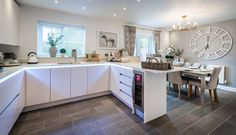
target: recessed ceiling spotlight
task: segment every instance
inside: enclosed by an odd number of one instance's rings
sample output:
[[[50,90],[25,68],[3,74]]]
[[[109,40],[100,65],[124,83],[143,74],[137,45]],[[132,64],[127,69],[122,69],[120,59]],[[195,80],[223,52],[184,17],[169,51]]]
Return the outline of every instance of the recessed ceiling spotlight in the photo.
[[[86,10],[86,7],[84,6],[81,8],[84,10]]]
[[[128,9],[125,7],[123,7],[123,10],[126,11]]]
[[[113,13],[113,17],[116,17],[118,15],[115,13]]]
[[[137,2],[140,2],[142,0],[137,0]]]
[[[57,4],[60,2],[58,0],[54,0],[54,3]]]

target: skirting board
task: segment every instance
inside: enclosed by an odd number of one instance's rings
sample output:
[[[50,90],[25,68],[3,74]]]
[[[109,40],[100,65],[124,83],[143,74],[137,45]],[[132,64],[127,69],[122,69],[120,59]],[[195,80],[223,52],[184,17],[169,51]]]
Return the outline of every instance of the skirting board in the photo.
[[[217,89],[218,88],[222,90],[230,91],[231,92],[235,92],[236,94],[236,88],[222,85],[218,85]]]
[[[94,94],[91,94],[83,96],[72,98],[62,100],[48,103],[37,105],[25,107],[23,110],[23,112],[26,112],[40,109],[54,106],[68,103],[73,102],[74,102],[86,99],[97,97],[111,94],[111,91],[106,91],[98,93]]]

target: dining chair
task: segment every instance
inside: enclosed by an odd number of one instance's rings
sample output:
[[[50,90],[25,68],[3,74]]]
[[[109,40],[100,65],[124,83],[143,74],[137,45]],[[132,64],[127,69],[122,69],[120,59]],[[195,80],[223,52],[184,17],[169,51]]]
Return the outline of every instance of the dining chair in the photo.
[[[168,88],[168,94],[170,91],[170,87],[171,83],[179,86],[178,87],[177,90],[178,88],[178,95],[179,99],[180,97],[181,86],[188,83],[186,82],[188,81],[183,80],[181,77],[181,72],[172,72],[174,73],[169,73],[167,74]]]
[[[215,67],[213,70],[212,75],[211,73],[210,79],[209,81],[205,81],[204,80],[205,84],[202,84],[201,80],[191,80],[187,83],[190,85],[198,87],[199,90],[199,87],[201,91],[203,91],[207,89],[209,90],[209,95],[212,103],[213,103],[212,96],[212,92],[213,90],[215,100],[216,102],[220,102],[219,101],[217,93],[217,88],[219,75],[222,68],[220,67]]]

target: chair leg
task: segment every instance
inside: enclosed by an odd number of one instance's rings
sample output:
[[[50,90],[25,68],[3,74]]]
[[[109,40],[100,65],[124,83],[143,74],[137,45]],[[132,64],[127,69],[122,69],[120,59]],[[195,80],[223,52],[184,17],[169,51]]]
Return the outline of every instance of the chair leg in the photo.
[[[170,87],[171,83],[169,81],[168,83],[168,94],[170,94]]]
[[[188,98],[190,98],[192,93],[192,85],[188,84]]]
[[[217,93],[217,89],[212,90],[214,91],[214,97],[216,102],[220,102],[219,101]]]
[[[209,93],[210,99],[213,105],[212,95],[212,91],[213,90],[209,89]]]
[[[195,88],[195,96],[197,96],[198,87],[196,85]]]
[[[180,100],[180,97],[181,85],[178,85],[178,96]]]

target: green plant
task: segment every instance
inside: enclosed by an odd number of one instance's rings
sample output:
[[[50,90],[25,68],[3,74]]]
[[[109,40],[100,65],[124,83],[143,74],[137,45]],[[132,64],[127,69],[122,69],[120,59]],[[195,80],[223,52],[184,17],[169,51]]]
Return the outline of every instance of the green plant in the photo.
[[[175,57],[171,55],[166,55],[165,58],[168,59],[173,59]]]
[[[60,35],[58,36],[53,33],[48,33],[48,38],[46,42],[46,44],[50,45],[51,46],[55,46],[61,43],[63,41],[61,41],[64,36],[65,35]]]
[[[176,57],[177,56],[181,56],[183,54],[184,50],[185,49],[179,50],[181,49],[177,49],[175,52]]]
[[[66,53],[66,49],[62,48],[61,50],[60,48],[60,53],[65,54]]]

